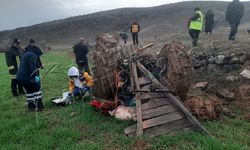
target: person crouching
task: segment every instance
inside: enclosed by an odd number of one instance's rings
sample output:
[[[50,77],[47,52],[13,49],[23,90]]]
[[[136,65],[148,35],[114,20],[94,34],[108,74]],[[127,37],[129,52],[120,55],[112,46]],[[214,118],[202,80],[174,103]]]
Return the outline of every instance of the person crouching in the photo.
[[[92,93],[91,92],[93,84],[93,78],[87,73],[89,72],[84,72],[80,74],[79,75],[79,71],[76,67],[72,66],[68,71],[68,75],[70,79],[69,80],[69,94],[67,98],[68,100],[72,100],[74,96],[75,97],[79,96],[83,96],[88,92]]]
[[[29,110],[34,110],[41,111],[44,107],[42,100],[42,96],[40,78],[38,74],[38,71],[39,69],[37,64],[39,63],[38,57],[39,58],[41,54],[34,51],[27,51],[29,52],[25,52],[21,61],[19,69],[17,73],[17,80],[22,83],[26,91],[26,95],[27,99],[28,107]]]

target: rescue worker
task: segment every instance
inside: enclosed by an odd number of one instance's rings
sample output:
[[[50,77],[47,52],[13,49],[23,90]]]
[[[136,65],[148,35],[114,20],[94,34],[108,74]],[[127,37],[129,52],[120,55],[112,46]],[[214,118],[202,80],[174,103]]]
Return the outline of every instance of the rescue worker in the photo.
[[[210,9],[209,9],[206,14],[205,17],[205,31],[207,36],[207,32],[208,33],[212,34],[213,24],[214,26],[214,14],[212,10]]]
[[[119,36],[120,35],[124,42],[124,44],[126,44],[128,39],[128,34],[125,32],[118,32]]]
[[[11,80],[11,91],[14,97],[24,94],[23,86],[21,84],[16,78],[16,76],[20,62],[20,61],[22,58],[24,52],[22,48],[21,50],[20,43],[21,41],[18,39],[14,39],[10,48],[9,48],[5,51],[6,63],[8,67]]]
[[[131,31],[133,40],[133,44],[136,45],[140,44],[139,43],[138,38],[138,34],[140,31],[140,25],[135,21],[134,21],[131,26]]]
[[[74,45],[73,49],[74,51],[73,50],[76,60],[76,62],[78,66],[79,71],[82,73],[84,70],[84,72],[88,72],[90,75],[90,71],[89,68],[87,55],[89,51],[88,50],[86,43],[85,45],[85,40],[84,38],[80,38],[80,42],[78,44]]]
[[[199,8],[195,7],[197,8],[194,8],[195,13],[193,17],[190,19],[189,30],[190,37],[191,37],[193,41],[192,42],[193,46],[196,47],[197,45],[198,40],[200,32],[202,31],[204,17],[202,13]]]
[[[242,18],[244,14],[244,7],[240,1],[238,0],[233,0],[228,6],[226,12],[226,21],[228,21],[230,25],[231,30],[229,36],[229,40],[235,40],[238,29],[238,27]]]
[[[69,80],[69,94],[67,98],[67,99],[72,100],[73,96],[75,97],[77,96],[81,96],[87,93],[88,92],[92,93],[91,92],[93,85],[93,78],[87,73],[89,72],[84,72],[79,74],[79,70],[76,67],[72,66],[68,71],[68,75],[70,79]]]
[[[40,77],[38,76],[38,72],[39,68],[37,67],[39,62],[38,58],[40,57],[41,53],[37,51],[27,51],[23,56],[22,61],[21,59],[20,67],[17,74],[17,78],[23,85],[26,90],[26,96],[29,110],[34,110],[41,111],[44,107],[42,100],[42,93],[40,89],[41,89]]]
[[[39,55],[37,64],[37,68],[39,68],[43,69],[43,65],[41,61],[40,56],[44,54],[43,53],[41,49],[35,45],[35,40],[34,39],[30,39],[29,45],[25,48],[25,52],[34,52],[38,54]],[[38,70],[38,74],[39,76],[39,72]]]

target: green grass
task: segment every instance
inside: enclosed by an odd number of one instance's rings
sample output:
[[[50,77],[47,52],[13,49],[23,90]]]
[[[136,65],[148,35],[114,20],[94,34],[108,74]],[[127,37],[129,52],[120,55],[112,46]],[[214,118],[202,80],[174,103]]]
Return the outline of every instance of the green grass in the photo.
[[[35,149],[66,149],[64,150],[73,149],[125,149],[176,149],[223,150],[246,150],[250,149],[250,123],[237,119],[231,119],[224,117],[219,121],[215,122],[203,122],[204,126],[212,133],[214,137],[210,137],[196,133],[181,133],[174,136],[162,136],[155,138],[149,136],[137,137],[128,137],[123,134],[123,129],[132,123],[130,122],[119,121],[113,118],[96,112],[86,103],[79,101],[70,106],[64,107],[55,107],[50,100],[53,97],[61,95],[63,91],[67,89],[67,66],[71,65],[71,60],[64,53],[56,53],[52,54],[47,54],[43,56],[42,61],[46,64],[45,69],[41,71],[42,77],[52,66],[57,65],[57,67],[53,72],[48,74],[42,81],[44,97],[44,101],[46,109],[38,114],[36,118],[36,113],[27,111],[25,97],[13,98],[10,91],[10,80],[8,74],[3,53],[0,56],[0,84],[1,88],[0,93],[0,149],[20,149],[24,150]],[[37,117],[38,124],[35,122]]]

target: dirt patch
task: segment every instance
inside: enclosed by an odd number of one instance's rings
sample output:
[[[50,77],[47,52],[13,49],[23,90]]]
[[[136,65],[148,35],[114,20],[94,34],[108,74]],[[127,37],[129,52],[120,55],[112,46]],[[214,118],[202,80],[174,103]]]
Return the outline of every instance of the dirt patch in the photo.
[[[134,148],[132,149],[137,150],[142,150],[149,149],[150,148],[150,144],[147,142],[142,140],[139,140],[135,141],[135,143],[133,145]]]
[[[250,113],[246,114],[248,115],[245,115],[244,119],[249,122],[250,122]]]
[[[246,85],[241,85],[238,89],[236,93],[237,93],[236,98],[237,96],[237,100],[233,103],[237,108],[240,108],[244,110],[249,111],[250,109],[250,85],[244,84]]]
[[[199,97],[190,99],[185,102],[185,106],[189,108],[189,109],[195,117],[196,116],[198,119],[203,120],[217,120],[222,112],[223,112],[223,107],[221,102],[215,97],[210,96],[207,98]]]

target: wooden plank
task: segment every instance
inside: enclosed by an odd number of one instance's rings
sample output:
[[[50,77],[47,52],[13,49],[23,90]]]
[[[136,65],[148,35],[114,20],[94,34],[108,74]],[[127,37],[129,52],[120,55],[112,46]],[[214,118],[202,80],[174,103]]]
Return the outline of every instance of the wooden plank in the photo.
[[[149,128],[145,130],[145,134],[149,134],[155,136],[161,135],[164,134],[171,134],[175,133],[179,131],[183,131],[185,128],[185,130],[190,129],[190,125],[186,122],[189,122],[185,119],[182,119],[178,120],[164,124],[150,128]]]
[[[141,100],[145,100],[153,98],[162,98],[167,97],[161,94],[163,93],[157,93],[159,92],[155,93],[157,92],[152,92],[148,93],[141,93]]]
[[[149,109],[151,109],[161,106],[170,104],[168,100],[165,98],[154,98],[156,99],[151,99],[149,102],[142,104],[142,110],[145,111]]]
[[[152,81],[151,81],[146,77],[145,76],[143,77],[138,78],[140,85],[141,86],[147,85],[152,83]]]
[[[153,84],[151,84],[147,85],[141,86],[140,90],[145,91],[150,91],[150,89],[152,85]]]
[[[151,127],[156,126],[178,120],[183,118],[183,116],[181,116],[179,112],[174,112],[172,113],[171,113],[157,117],[143,121],[143,129],[146,129]],[[137,127],[136,123],[135,125],[131,125],[133,126],[128,127],[124,130],[125,132],[125,134],[129,134],[136,131]]]
[[[137,135],[141,135],[143,134],[143,130],[142,115],[141,97],[141,94],[139,93],[137,93],[135,97],[136,101],[136,105],[137,121]],[[133,79],[135,84],[135,88],[136,90],[140,90],[140,85],[138,79],[137,69],[137,65],[135,65],[139,62],[134,63],[136,62],[132,62],[132,69]]]
[[[147,111],[143,112],[142,117],[144,119],[148,119],[162,115],[170,113],[177,111],[174,107],[170,105],[166,105],[166,106],[159,107],[154,109],[151,109]]]
[[[180,112],[181,110],[184,115],[185,115],[192,125],[192,126],[194,129],[196,131],[210,135],[210,133],[203,127],[202,126],[196,118],[191,114],[177,98],[170,93],[164,93],[165,96],[168,97],[171,102],[172,103],[179,108]],[[141,71],[148,77],[148,79],[152,81],[152,82],[163,90],[164,90],[168,91],[169,89],[161,84],[145,67],[139,62],[138,61],[138,66]]]
[[[143,111],[142,114],[142,118],[145,119],[143,120],[148,119],[159,116],[170,113],[177,111],[176,108],[172,107],[174,106],[168,105],[164,105],[166,106],[161,106],[156,108],[147,110],[148,111]],[[136,114],[134,114],[134,120],[136,120]]]

